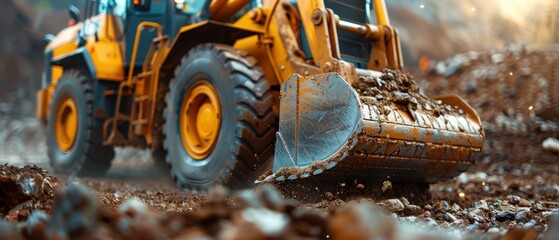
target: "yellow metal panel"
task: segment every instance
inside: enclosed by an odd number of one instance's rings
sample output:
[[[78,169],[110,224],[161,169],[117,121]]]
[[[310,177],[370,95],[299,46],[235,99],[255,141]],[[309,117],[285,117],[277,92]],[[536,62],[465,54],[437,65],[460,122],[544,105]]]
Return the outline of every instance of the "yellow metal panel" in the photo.
[[[99,29],[97,33],[99,41],[100,40],[105,40],[117,42],[121,37],[122,39],[122,30],[120,29],[118,21],[120,21],[119,18],[112,16],[113,15],[102,14],[95,18],[101,19],[100,20]]]
[[[323,0],[298,0],[297,5],[299,9],[300,16],[305,32],[311,52],[313,57],[319,56],[323,50],[318,42],[316,38],[315,30],[315,26],[312,22],[312,14],[315,9],[325,10],[325,6]]]
[[[265,75],[268,80],[273,80],[275,84],[282,82],[278,79],[276,79],[272,64],[276,64],[270,62],[266,53],[265,46],[261,44],[258,44],[259,40],[258,36],[255,35],[250,37],[244,38],[237,41],[234,45],[235,48],[242,50],[246,52],[250,55],[257,59],[258,63],[264,71]]]
[[[263,44],[261,44],[261,40],[259,36],[256,35],[237,40],[233,47],[240,49],[246,52],[257,59],[259,64],[263,69],[268,80],[273,81],[274,84],[280,83],[284,80],[277,79],[276,75],[274,71],[274,66],[275,62],[270,62],[265,48],[268,47]],[[233,24],[233,26],[237,27],[261,32],[265,31],[264,25],[254,21],[250,15],[254,13],[250,13],[246,14]],[[276,48],[282,48],[281,41],[277,35],[277,31],[270,31],[270,33],[275,34],[269,36],[273,38],[273,42],[280,41],[280,46],[276,46]],[[261,14],[268,16],[270,11],[269,7],[261,10],[255,9],[251,11],[261,11]],[[282,57],[275,54],[273,54],[275,59],[279,59]],[[275,23],[272,23],[272,26],[269,28],[275,27]]]
[[[124,60],[122,53],[120,42],[118,40],[121,36],[120,29],[116,28],[115,26],[118,20],[112,16],[104,14],[91,18],[99,22],[99,28],[97,32],[97,39],[93,35],[88,37],[86,45],[97,74],[97,79],[120,81],[124,80]]]
[[[263,68],[268,80],[272,81],[273,84],[280,84],[291,75],[296,72],[293,68],[289,61],[289,57],[282,40],[282,36],[276,22],[272,20],[270,23],[269,29],[265,29],[264,25],[257,22],[251,17],[254,13],[249,12],[242,17],[236,22],[233,25],[240,28],[249,29],[256,31],[267,31],[265,35],[261,36],[255,36],[249,37],[239,40],[235,43],[234,47],[247,52],[258,60],[260,66]],[[269,1],[265,1],[265,7],[260,10],[256,9],[251,11],[259,11],[268,18],[270,17],[271,10],[274,0]],[[270,52],[267,52],[266,48],[270,47]]]
[[[224,2],[222,1],[217,1],[213,2],[210,6],[211,18],[213,20],[221,21],[225,21],[229,19],[233,16],[241,9],[251,1],[249,0],[229,0],[223,5],[217,5],[221,3],[216,3],[219,2]]]
[[[389,26],[390,24],[386,7],[385,2],[384,0],[374,0],[374,8],[377,19],[378,24],[382,26],[385,25],[385,26]]]
[[[87,36],[85,46],[87,49],[97,74],[95,77],[105,80],[111,80],[120,81],[124,80],[124,62],[123,53],[119,40],[122,34],[118,26],[117,19],[109,15],[98,15],[86,21],[91,22],[98,22],[99,26],[96,35],[98,36],[91,35]],[[53,50],[53,59],[61,56],[70,54],[75,51],[78,47],[76,39],[79,31],[82,28],[83,22],[74,26],[62,30],[46,48],[48,50]],[[55,70],[53,66],[53,85],[57,81],[61,74],[61,70]]]
[[[69,27],[61,31],[46,47],[46,51],[53,50],[53,57],[58,57],[64,55],[73,51],[77,48],[76,42],[75,40],[82,25],[81,23],[74,26]]]
[[[63,73],[63,68],[59,66],[52,66],[51,75],[51,85],[55,84],[62,75]]]
[[[213,0],[211,3],[209,8],[210,12],[210,16],[214,16],[218,14],[221,9],[222,11],[227,4],[228,0]]]
[[[109,80],[114,80],[119,81],[124,80],[123,69],[123,60],[120,49],[120,46],[118,42],[104,41],[100,41],[93,44],[89,48],[90,55],[93,63],[96,69],[98,79]]]
[[[269,14],[270,9],[255,8],[240,18],[234,23],[233,22],[232,26],[243,29],[256,32],[265,32],[264,25],[256,21],[255,22],[256,14],[258,13],[266,15],[270,15]]]
[[[50,84],[47,88],[41,89],[37,92],[37,103],[36,116],[38,120],[43,121],[47,119],[48,113],[51,97],[54,90],[54,84]]]
[[[77,48],[77,44],[74,43],[76,42],[68,42],[70,43],[66,43],[55,48],[53,52],[53,58],[56,58],[70,53],[76,50]]]
[[[57,82],[63,73],[63,68],[59,66],[52,66],[51,71],[51,84],[46,87],[47,88],[42,89],[37,92],[37,109],[36,114],[38,119],[41,120],[45,119],[48,115],[48,110],[50,103],[51,97]]]
[[[49,102],[47,96],[48,98],[48,88],[43,88],[45,89],[40,89],[37,93],[37,102],[36,115],[37,119],[41,122],[45,122],[48,111],[48,106]]]

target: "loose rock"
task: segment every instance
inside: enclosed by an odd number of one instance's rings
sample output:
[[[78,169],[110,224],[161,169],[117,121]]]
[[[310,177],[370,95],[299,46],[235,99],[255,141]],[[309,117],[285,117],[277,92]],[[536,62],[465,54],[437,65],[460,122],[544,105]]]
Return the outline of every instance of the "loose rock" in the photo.
[[[398,199],[389,199],[380,203],[381,206],[392,212],[399,212],[403,210],[404,210],[404,206],[402,202]]]
[[[472,224],[476,222],[478,223],[482,223],[486,221],[486,217],[483,211],[479,209],[475,209],[471,211],[470,211],[467,216],[470,223],[472,223]]]
[[[389,181],[384,181],[382,185],[382,191],[383,193],[387,191],[392,189],[392,183]]]
[[[508,211],[500,211],[496,213],[495,218],[498,221],[507,221],[514,220],[515,216],[514,214]]]
[[[446,213],[443,215],[443,219],[448,222],[452,223],[457,221],[457,219],[453,214],[449,213]]]
[[[438,202],[433,206],[433,210],[438,213],[444,213],[450,210],[450,207],[448,202],[443,200]]]
[[[417,216],[422,214],[423,212],[422,208],[416,205],[413,205],[409,204],[411,205],[406,205],[404,209],[404,213],[407,215],[412,216]]]
[[[527,212],[525,211],[519,211],[515,216],[515,218],[514,219],[519,222],[526,222],[528,220],[528,216],[529,216]]]

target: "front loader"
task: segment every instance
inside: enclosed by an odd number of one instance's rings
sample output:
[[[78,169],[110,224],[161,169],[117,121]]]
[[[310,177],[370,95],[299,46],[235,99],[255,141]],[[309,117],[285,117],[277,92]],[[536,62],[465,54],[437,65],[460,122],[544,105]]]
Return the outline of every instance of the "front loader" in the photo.
[[[383,83],[384,75],[395,74],[384,69],[401,71],[403,67],[398,32],[390,25],[384,0],[295,0],[209,0],[205,1],[173,0],[88,0],[83,21],[72,7],[73,25],[60,32],[46,47],[43,87],[38,94],[38,118],[47,128],[48,155],[53,169],[60,173],[101,174],[108,169],[116,147],[130,146],[151,149],[156,160],[168,164],[172,177],[182,189],[203,192],[216,183],[240,188],[256,181],[269,182],[300,179],[317,175],[363,179],[391,179],[408,181],[433,182],[453,177],[464,171],[475,161],[483,146],[484,134],[477,113],[458,96],[441,97],[424,106],[446,107],[448,111],[436,112],[403,107],[397,103],[379,99],[353,87],[365,82]],[[412,99],[399,92],[404,101]]]

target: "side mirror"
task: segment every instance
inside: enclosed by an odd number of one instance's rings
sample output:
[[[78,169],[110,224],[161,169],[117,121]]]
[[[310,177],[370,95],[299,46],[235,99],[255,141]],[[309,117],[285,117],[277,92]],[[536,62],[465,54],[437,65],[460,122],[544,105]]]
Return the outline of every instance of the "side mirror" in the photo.
[[[80,22],[80,13],[79,9],[75,6],[74,5],[70,5],[68,9],[70,17],[77,23],[78,22]]]

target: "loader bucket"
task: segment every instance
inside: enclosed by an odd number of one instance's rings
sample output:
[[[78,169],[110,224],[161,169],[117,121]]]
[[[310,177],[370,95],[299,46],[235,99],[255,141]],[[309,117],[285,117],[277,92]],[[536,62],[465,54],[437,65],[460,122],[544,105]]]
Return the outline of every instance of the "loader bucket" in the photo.
[[[305,77],[295,75],[289,78],[282,86],[280,106],[280,119],[272,174],[262,179],[261,182],[268,182],[299,179],[315,175],[340,175],[354,178],[403,180],[407,181],[434,182],[454,177],[463,172],[478,159],[483,145],[484,135],[479,118],[476,113],[467,103],[457,96],[446,96],[433,100],[417,94],[425,104],[441,108],[437,112],[430,107],[408,108],[402,101],[418,102],[418,100],[377,98],[360,94],[365,92],[353,88],[336,72]],[[399,86],[391,90],[391,95],[400,90]],[[380,82],[380,78],[368,76]],[[406,95],[411,99],[413,95]]]
[[[273,168],[273,172],[278,174],[277,180],[291,179],[319,174],[324,170],[334,167],[337,159],[344,158],[355,143],[357,133],[361,132],[361,119],[358,95],[348,83],[337,73],[330,73],[307,77],[302,77],[298,75],[291,76],[282,86],[282,90],[280,106],[280,122],[277,134]]]

